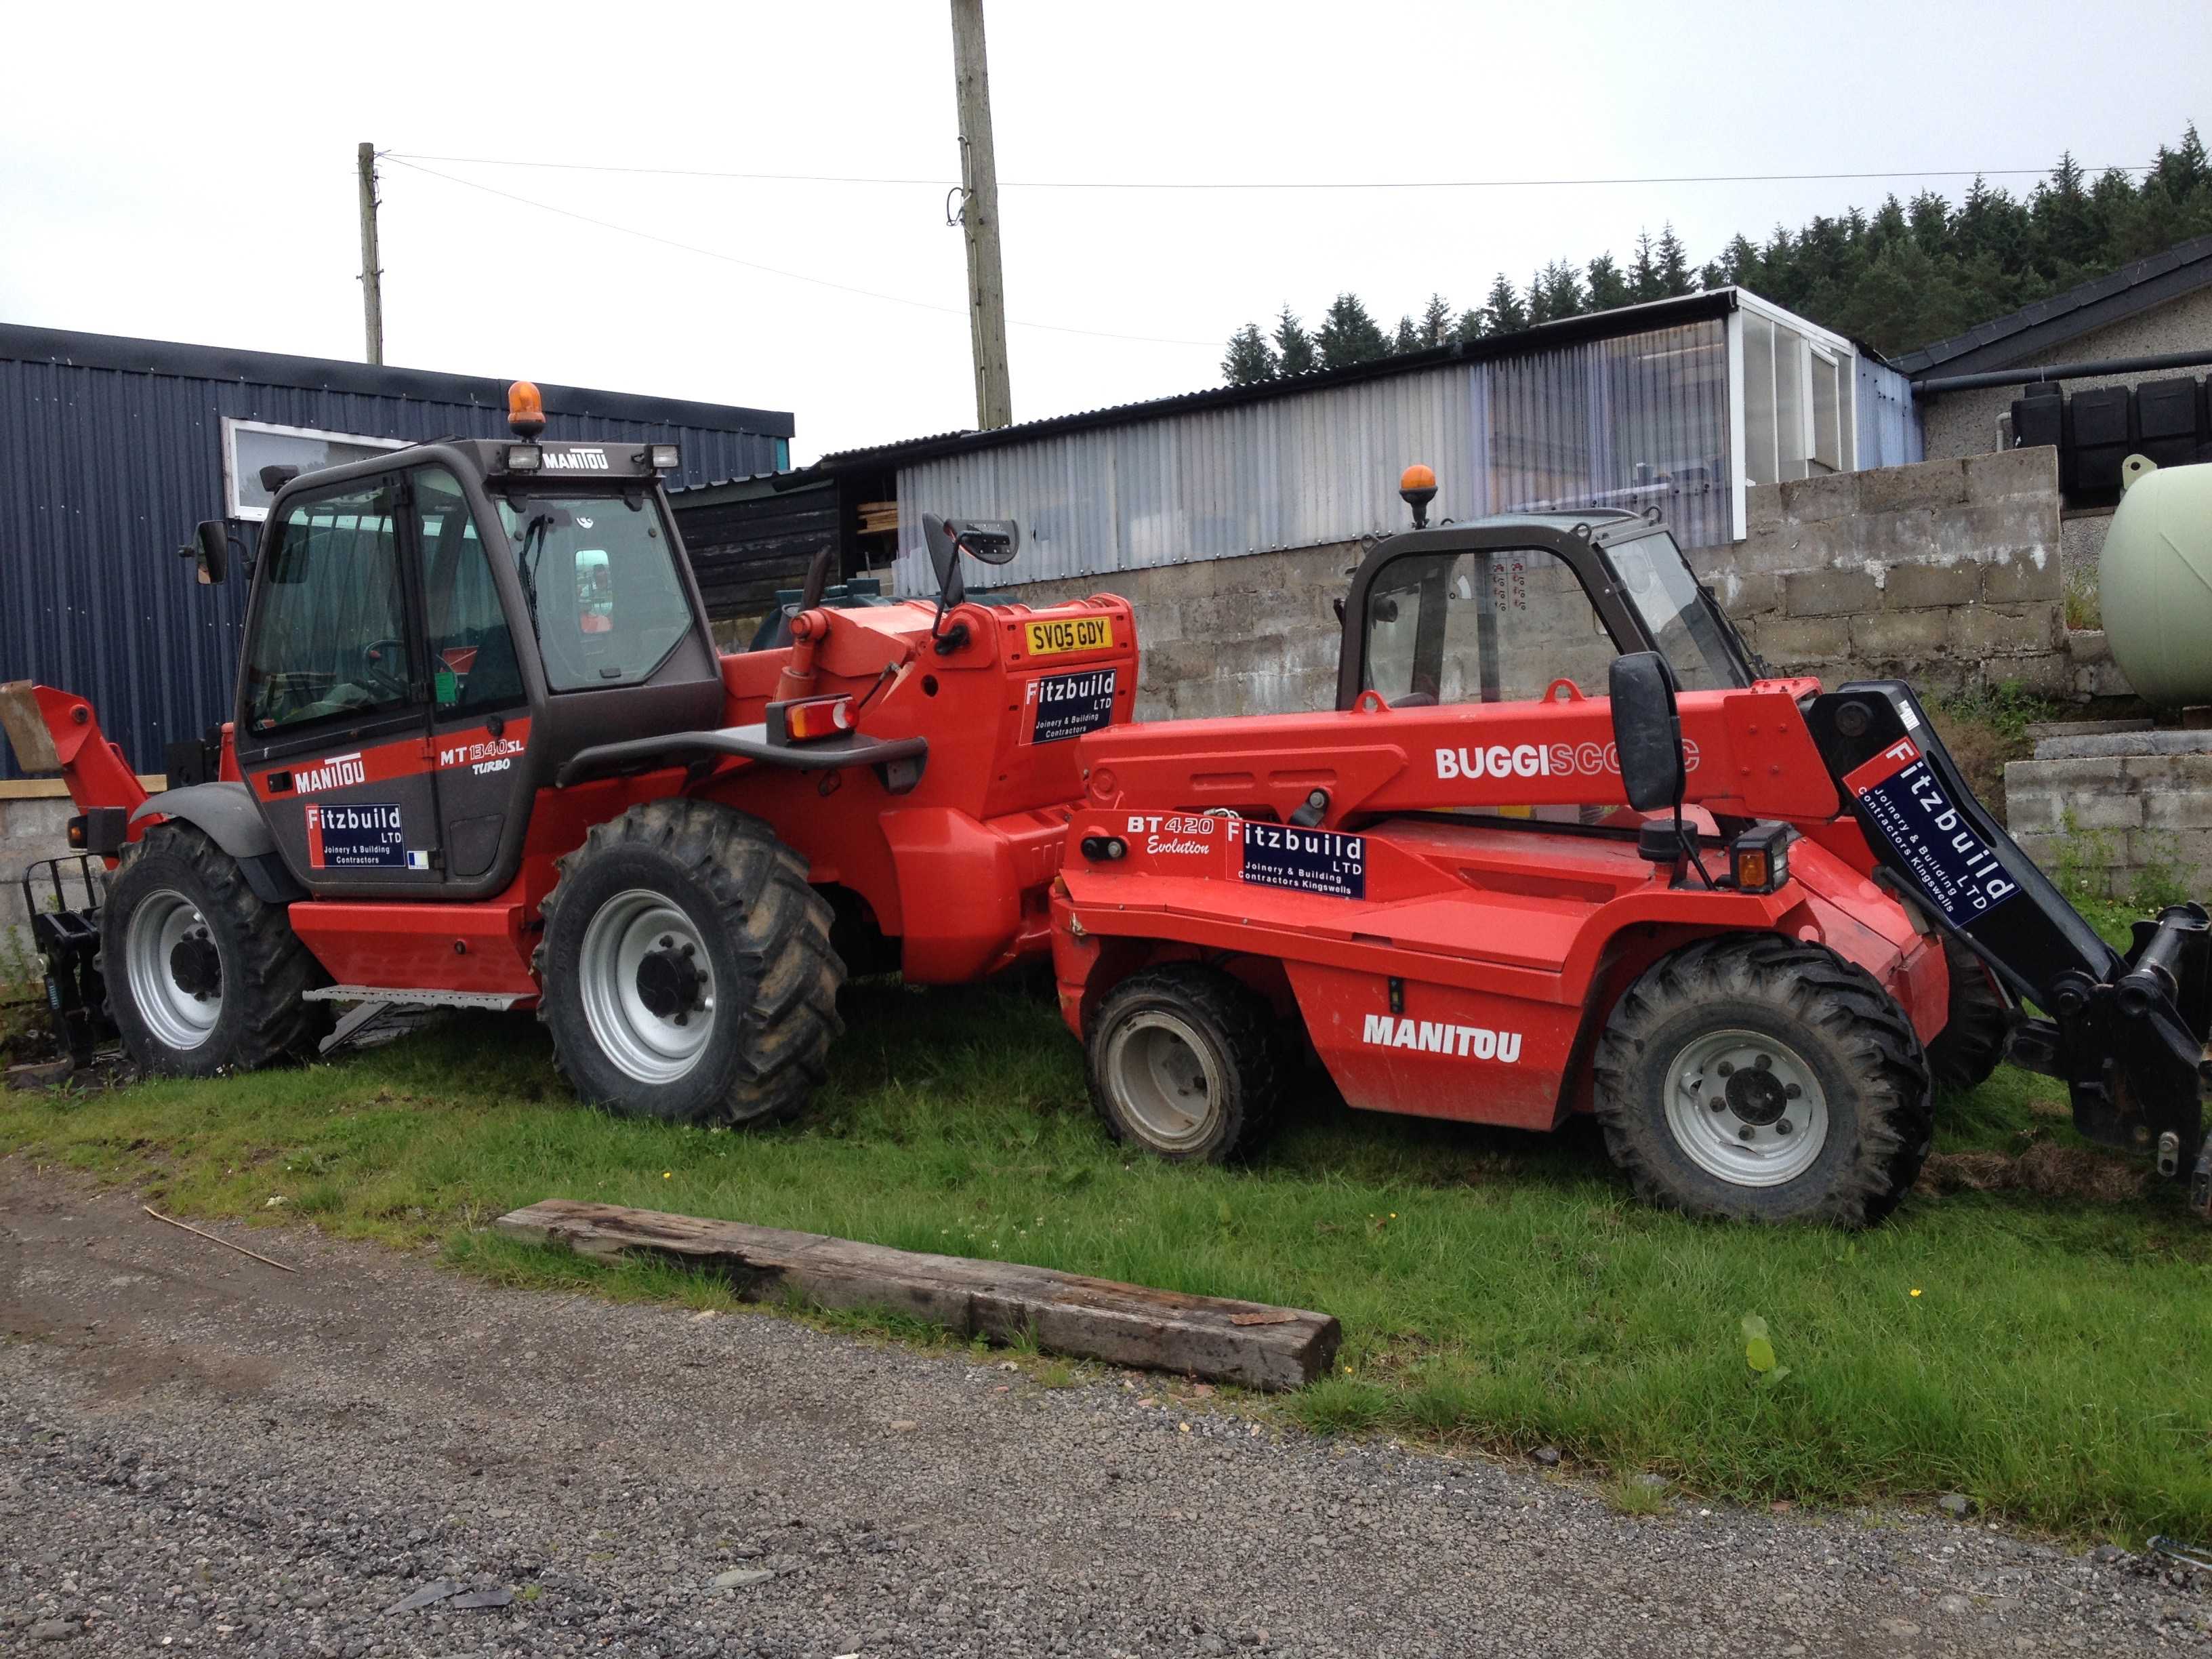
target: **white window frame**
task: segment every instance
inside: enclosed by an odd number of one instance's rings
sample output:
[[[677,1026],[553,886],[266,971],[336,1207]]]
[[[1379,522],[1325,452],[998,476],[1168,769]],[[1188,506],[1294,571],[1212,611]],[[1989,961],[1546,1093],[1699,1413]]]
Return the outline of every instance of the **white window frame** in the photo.
[[[1774,373],[1781,374],[1784,334],[1794,337],[1802,392],[1805,455],[1812,455],[1809,356],[1814,349],[1834,356],[1838,374],[1838,441],[1844,460],[1840,471],[1858,471],[1856,419],[1856,380],[1859,354],[1853,342],[1736,287],[1735,307],[1727,317],[1729,388],[1729,412],[1735,538],[1741,541],[1747,537],[1747,435],[1742,319],[1745,313],[1755,314],[1774,325],[1777,333]]]
[[[268,508],[240,501],[237,464],[236,434],[240,432],[340,442],[389,452],[408,447],[411,441],[325,429],[304,428],[223,416],[222,419],[222,459],[226,517],[259,523],[266,520]]]

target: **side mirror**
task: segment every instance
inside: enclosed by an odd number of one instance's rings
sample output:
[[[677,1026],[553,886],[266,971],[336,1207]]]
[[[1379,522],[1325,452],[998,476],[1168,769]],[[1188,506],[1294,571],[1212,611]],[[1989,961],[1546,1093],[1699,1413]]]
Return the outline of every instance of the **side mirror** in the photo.
[[[939,615],[957,606],[964,599],[964,582],[959,568],[959,546],[948,523],[944,519],[925,514],[922,520],[925,544],[939,586]]]
[[[1620,656],[1610,665],[1608,684],[1614,740],[1629,805],[1639,811],[1675,807],[1686,793],[1686,778],[1674,678],[1663,656],[1647,651]]]
[[[1009,563],[1019,549],[1019,532],[1017,522],[1012,520],[955,521],[947,527],[959,548],[982,562],[995,566]]]
[[[220,585],[228,578],[228,535],[224,521],[217,520],[199,522],[192,543],[179,550],[181,556],[195,559],[197,580],[203,585]]]

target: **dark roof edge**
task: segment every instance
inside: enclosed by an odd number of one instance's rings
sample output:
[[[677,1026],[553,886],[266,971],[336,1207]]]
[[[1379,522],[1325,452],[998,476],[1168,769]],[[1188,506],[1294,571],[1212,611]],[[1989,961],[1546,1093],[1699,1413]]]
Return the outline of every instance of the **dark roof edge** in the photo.
[[[1731,313],[1738,308],[1737,291],[1731,286],[1542,324],[1523,331],[1246,386],[1224,386],[1043,419],[996,429],[945,434],[824,454],[811,467],[838,471],[894,463],[903,464],[1188,412],[1249,404],[1454,364],[1513,356],[1594,340],[1618,337]]]
[[[1934,342],[1896,357],[1891,365],[1911,378],[1923,378],[1940,368],[1946,375],[2027,364],[2048,349],[2212,284],[2212,234],[2189,240],[1978,325],[1960,335]]]
[[[0,324],[0,360],[49,362],[82,367],[504,409],[508,382],[501,380],[190,343]],[[788,439],[795,434],[792,413],[538,382],[549,413],[683,425]]]

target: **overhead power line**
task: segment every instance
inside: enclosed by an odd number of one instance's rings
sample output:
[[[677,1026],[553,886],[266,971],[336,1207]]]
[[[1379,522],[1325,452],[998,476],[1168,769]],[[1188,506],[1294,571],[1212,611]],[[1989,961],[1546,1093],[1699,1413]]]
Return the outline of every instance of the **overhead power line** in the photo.
[[[966,309],[873,289],[772,266],[629,225],[606,220],[441,172],[397,152],[381,152],[382,158],[411,171],[541,211],[702,257],[788,280],[921,310],[966,319]],[[1218,341],[1143,336],[1009,318],[1010,326],[1123,342],[1167,345],[1218,347]]]
[[[1296,191],[1506,189],[1973,178],[2045,177],[2052,170],[2046,167],[1918,168],[1857,171],[1620,177],[1326,180],[1149,180],[1000,179],[1000,188],[1148,191]],[[395,160],[462,165],[761,182],[953,187],[960,181],[945,178],[765,173],[387,152]],[[2133,173],[2154,171],[2148,165],[2082,168],[2087,177],[2113,171]]]

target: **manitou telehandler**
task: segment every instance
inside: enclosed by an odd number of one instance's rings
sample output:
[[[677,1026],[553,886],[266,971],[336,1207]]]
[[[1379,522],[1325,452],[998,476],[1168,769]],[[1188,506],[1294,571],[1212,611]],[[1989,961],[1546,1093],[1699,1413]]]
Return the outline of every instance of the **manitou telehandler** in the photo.
[[[1356,570],[1346,604],[1335,712],[1121,726],[1080,740],[1086,793],[1054,892],[1054,957],[1064,1018],[1086,1044],[1094,1100],[1118,1137],[1170,1158],[1225,1160],[1263,1128],[1305,1043],[1352,1107],[1540,1130],[1594,1111],[1612,1155],[1647,1198],[1701,1214],[1863,1225],[1887,1214],[1912,1183],[1930,1144],[1931,1079],[1972,1087],[2005,1055],[2064,1079],[2084,1135],[2148,1152],[2168,1176],[2195,1156],[2194,1204],[2206,1207],[2212,1148],[2199,1152],[2211,934],[2193,903],[2138,923],[2124,958],[2100,940],[1974,799],[1909,688],[1892,680],[1842,686],[1765,673],[1658,523],[1620,511],[1528,514],[1425,529],[1434,477],[1418,467],[1403,480],[1416,528],[1377,544]]]
[[[542,400],[522,381],[509,405],[515,441],[445,441],[302,476],[264,473],[275,495],[252,574],[234,717],[202,742],[171,746],[168,790],[149,798],[82,697],[21,682],[0,690],[0,715],[25,770],[60,772],[78,809],[71,844],[120,864],[104,891],[41,920],[51,998],[80,1043],[104,1001],[131,1056],[148,1071],[205,1075],[314,1051],[333,1003],[354,1003],[353,1023],[390,1006],[537,1006],[563,1073],[587,1100],[671,1120],[741,1121],[794,1114],[822,1073],[847,965],[934,984],[975,980],[1048,949],[1048,890],[1079,787],[1073,740],[1131,713],[1136,647],[1128,605],[1110,596],[1041,609],[964,602],[962,552],[999,564],[1016,551],[1012,525],[925,523],[940,596],[842,610],[823,606],[824,559],[769,648],[720,655],[660,479],[680,459],[671,445],[542,441]],[[205,524],[193,549],[204,580],[226,575],[225,528]]]

